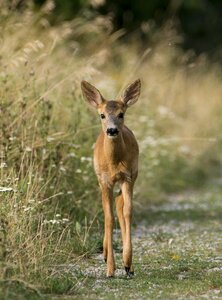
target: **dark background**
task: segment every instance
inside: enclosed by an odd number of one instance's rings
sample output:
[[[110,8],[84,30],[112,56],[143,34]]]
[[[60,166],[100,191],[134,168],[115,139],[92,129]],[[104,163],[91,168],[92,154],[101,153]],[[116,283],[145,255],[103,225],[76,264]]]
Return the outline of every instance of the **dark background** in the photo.
[[[123,28],[127,31],[123,39],[132,34],[136,34],[143,40],[149,39],[149,33],[157,30],[168,21],[171,20],[179,33],[183,38],[181,45],[184,49],[193,49],[197,55],[202,53],[206,53],[210,59],[222,62],[222,1],[220,0],[129,0],[54,0],[55,6],[51,15],[50,20],[52,24],[71,19],[78,15],[88,19],[96,17],[99,13],[110,17],[112,21],[114,31]],[[10,2],[13,9],[22,9],[28,2],[24,0]],[[46,2],[46,0],[34,0],[34,5],[36,10],[40,9]],[[145,29],[149,27],[149,31]]]

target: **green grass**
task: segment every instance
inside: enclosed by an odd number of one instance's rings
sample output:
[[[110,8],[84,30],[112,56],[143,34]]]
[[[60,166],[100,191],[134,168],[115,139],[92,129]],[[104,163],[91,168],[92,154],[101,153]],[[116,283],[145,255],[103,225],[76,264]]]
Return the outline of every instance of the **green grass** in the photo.
[[[222,249],[221,220],[222,211],[221,204],[221,187],[214,184],[198,191],[191,191],[170,196],[164,203],[146,206],[144,215],[136,213],[135,220],[136,224],[133,228],[133,241],[135,274],[133,278],[127,278],[122,266],[121,255],[121,246],[118,227],[115,231],[115,252],[117,267],[115,278],[109,279],[105,277],[105,266],[101,252],[95,253],[88,258],[84,257],[80,258],[74,262],[55,266],[49,270],[49,276],[45,283],[45,287],[34,290],[27,286],[25,291],[30,293],[28,299],[129,299],[220,299],[222,295],[222,258],[221,253]],[[15,289],[16,284],[8,283],[7,287],[10,297],[6,299],[15,299],[10,291]],[[20,283],[20,286],[16,288],[23,296],[24,284]]]

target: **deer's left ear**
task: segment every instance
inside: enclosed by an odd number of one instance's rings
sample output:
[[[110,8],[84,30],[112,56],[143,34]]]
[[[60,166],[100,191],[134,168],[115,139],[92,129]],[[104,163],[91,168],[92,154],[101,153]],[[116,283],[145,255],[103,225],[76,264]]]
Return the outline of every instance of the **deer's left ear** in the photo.
[[[121,96],[121,101],[128,107],[134,104],[138,100],[140,93],[141,86],[141,82],[140,79],[138,79],[135,81],[127,87],[123,93],[122,98]]]

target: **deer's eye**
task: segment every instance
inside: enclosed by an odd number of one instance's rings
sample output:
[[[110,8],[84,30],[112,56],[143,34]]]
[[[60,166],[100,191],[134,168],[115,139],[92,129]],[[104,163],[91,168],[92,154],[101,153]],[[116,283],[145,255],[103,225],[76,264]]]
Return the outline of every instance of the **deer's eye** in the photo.
[[[125,117],[124,116],[124,113],[119,113],[118,117],[121,118]]]
[[[105,115],[103,114],[100,115],[101,119],[105,119]]]

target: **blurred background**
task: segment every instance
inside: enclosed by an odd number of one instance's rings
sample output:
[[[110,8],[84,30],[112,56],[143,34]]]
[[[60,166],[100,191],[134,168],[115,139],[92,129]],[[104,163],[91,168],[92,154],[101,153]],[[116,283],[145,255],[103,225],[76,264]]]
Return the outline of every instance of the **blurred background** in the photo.
[[[95,85],[108,100],[118,96],[127,84],[139,77],[142,82],[142,94],[137,104],[129,109],[125,122],[137,137],[140,147],[140,169],[135,191],[135,224],[139,219],[142,206],[161,203],[171,193],[179,193],[185,190],[200,189],[208,182],[221,182],[222,116],[222,72],[221,66],[222,52],[222,2],[218,0],[152,0],[121,0],[117,1],[103,0],[49,0],[18,0],[10,1],[2,0],[1,5],[0,32],[1,45],[0,54],[0,85],[1,105],[0,109],[1,201],[1,253],[4,270],[2,277],[9,278],[13,274],[20,274],[28,280],[46,282],[46,265],[70,261],[82,253],[87,256],[101,248],[103,217],[99,191],[92,165],[93,146],[100,129],[100,121],[96,113],[86,106],[81,95],[80,83],[83,78]]]

